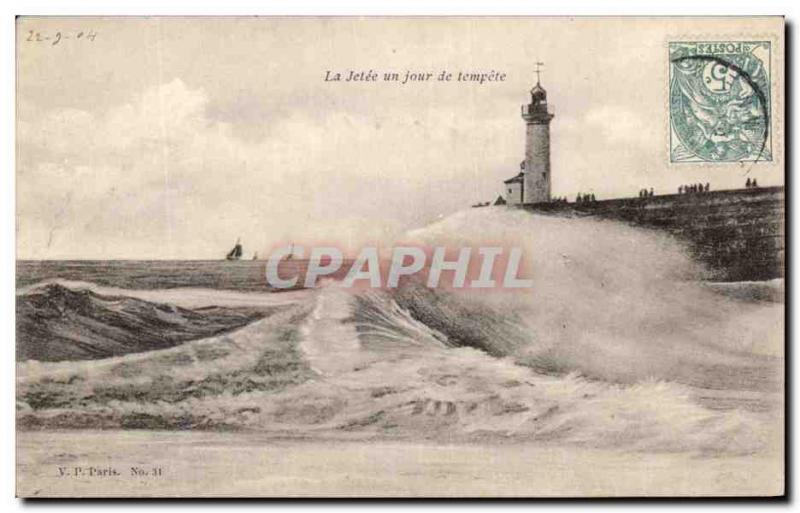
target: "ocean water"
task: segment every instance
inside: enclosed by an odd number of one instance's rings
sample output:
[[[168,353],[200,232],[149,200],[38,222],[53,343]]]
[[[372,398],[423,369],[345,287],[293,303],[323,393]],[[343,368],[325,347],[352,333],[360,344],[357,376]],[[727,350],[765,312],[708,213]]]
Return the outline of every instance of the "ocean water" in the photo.
[[[704,275],[678,242],[661,234],[606,221],[538,216],[498,208],[463,211],[425,228],[406,234],[404,241],[443,245],[514,245],[523,247],[535,283],[532,289],[476,291],[432,290],[411,282],[396,290],[348,290],[332,279],[319,288],[276,294],[247,285],[250,270],[229,278],[253,263],[157,263],[63,264],[20,265],[19,294],[29,294],[43,280],[58,280],[67,286],[186,307],[281,304],[275,313],[230,333],[187,342],[172,348],[92,361],[20,362],[17,366],[17,422],[25,430],[85,429],[239,431],[280,438],[484,444],[517,443],[648,453],[682,453],[707,457],[734,457],[781,452],[783,419],[783,305],[775,300],[747,299],[706,285]],[[180,280],[181,264],[195,277]]]
[[[98,261],[79,260],[27,261],[17,261],[17,289],[45,281],[57,279],[93,283],[99,285],[131,289],[158,289],[184,287],[232,290],[247,290],[251,291],[268,290],[265,274],[265,262],[248,260],[233,261],[217,260],[212,261],[190,260],[132,260]]]

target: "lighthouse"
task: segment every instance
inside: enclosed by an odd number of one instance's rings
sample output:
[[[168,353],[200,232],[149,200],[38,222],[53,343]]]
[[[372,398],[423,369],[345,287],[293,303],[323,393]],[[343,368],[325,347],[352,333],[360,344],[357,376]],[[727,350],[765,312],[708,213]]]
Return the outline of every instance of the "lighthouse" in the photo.
[[[537,203],[550,201],[551,194],[550,145],[549,124],[555,115],[548,111],[547,94],[540,82],[540,67],[542,63],[536,62],[537,84],[531,89],[531,100],[530,104],[522,106],[522,117],[526,124],[526,138],[524,168],[524,181],[522,191],[522,203]]]

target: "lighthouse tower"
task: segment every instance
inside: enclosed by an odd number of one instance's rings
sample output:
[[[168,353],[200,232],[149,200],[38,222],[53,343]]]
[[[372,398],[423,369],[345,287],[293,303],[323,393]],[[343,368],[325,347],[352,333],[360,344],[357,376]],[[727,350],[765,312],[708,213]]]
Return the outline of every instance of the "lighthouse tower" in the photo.
[[[536,63],[537,82],[531,91],[531,103],[522,107],[522,117],[526,124],[525,171],[524,176],[523,203],[530,203],[549,202],[551,195],[550,154],[550,145],[549,124],[555,115],[548,111],[546,90],[541,86],[539,76],[541,63]]]

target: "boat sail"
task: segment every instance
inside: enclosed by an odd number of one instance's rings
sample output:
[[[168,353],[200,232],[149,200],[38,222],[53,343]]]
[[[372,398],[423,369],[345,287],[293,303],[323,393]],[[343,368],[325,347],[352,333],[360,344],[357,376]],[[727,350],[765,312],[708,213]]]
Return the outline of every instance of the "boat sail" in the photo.
[[[234,247],[226,256],[226,260],[238,260],[242,257],[243,251],[240,239],[237,238],[237,241]]]

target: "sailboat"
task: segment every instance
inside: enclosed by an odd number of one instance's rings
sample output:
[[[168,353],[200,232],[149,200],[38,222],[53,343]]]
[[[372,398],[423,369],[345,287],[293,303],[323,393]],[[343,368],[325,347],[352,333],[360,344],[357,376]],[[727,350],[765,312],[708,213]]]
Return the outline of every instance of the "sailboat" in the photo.
[[[294,255],[293,256],[294,247],[293,242],[290,247],[290,251],[286,259],[287,261],[292,260]]]
[[[258,260],[258,254],[256,251],[253,255],[252,260]]]
[[[243,252],[242,246],[239,238],[237,238],[237,241],[234,247],[226,256],[226,260],[237,260],[241,259]]]

